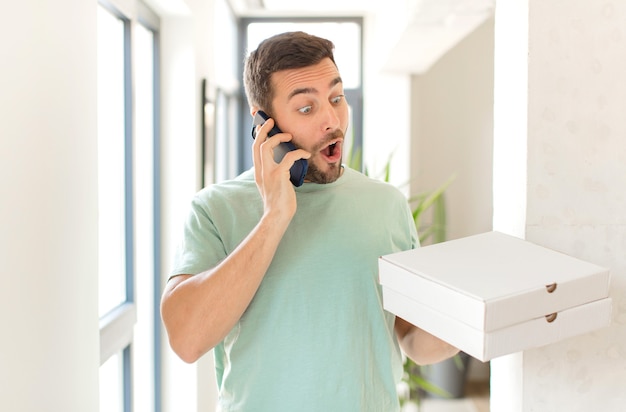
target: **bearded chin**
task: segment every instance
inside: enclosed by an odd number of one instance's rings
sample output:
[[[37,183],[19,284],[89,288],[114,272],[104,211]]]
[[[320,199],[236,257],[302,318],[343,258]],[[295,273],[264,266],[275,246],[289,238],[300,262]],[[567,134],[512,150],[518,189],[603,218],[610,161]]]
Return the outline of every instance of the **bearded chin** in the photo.
[[[334,163],[328,165],[328,170],[324,171],[320,170],[313,162],[309,162],[307,173],[305,177],[305,181],[321,184],[326,184],[335,182],[339,178],[341,174],[341,162]]]

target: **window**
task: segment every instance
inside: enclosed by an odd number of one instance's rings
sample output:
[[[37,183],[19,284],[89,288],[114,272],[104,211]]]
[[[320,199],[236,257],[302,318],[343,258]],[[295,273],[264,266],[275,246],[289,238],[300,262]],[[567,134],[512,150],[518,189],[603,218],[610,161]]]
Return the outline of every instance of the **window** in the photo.
[[[144,8],[139,17],[139,23],[135,26],[133,43],[134,49],[135,130],[134,143],[134,187],[135,215],[134,219],[136,290],[137,322],[135,326],[133,346],[140,349],[133,351],[134,391],[134,411],[160,411],[160,324],[159,313],[160,291],[160,269],[159,265],[160,245],[160,215],[159,211],[160,185],[159,117],[158,112],[159,91],[158,52],[158,18]]]
[[[100,367],[100,411],[120,411],[124,410],[124,388],[122,384],[124,378],[123,374],[124,364],[123,357],[123,353],[116,353],[108,358]]]
[[[282,32],[299,30],[331,40],[335,46],[334,56],[344,83],[344,90],[350,109],[350,117],[348,130],[346,134],[346,147],[352,149],[352,153],[344,153],[344,161],[346,156],[355,158],[357,169],[362,167],[359,154],[362,149],[363,97],[362,86],[362,18],[344,18],[340,19],[316,18],[305,19],[293,18],[252,18],[242,20],[242,31],[244,35],[241,48],[242,54],[255,49],[261,41],[268,37]],[[244,91],[241,90],[241,109],[244,134],[242,144],[241,171],[252,166],[252,159],[250,151],[249,134],[252,124]]]
[[[127,22],[115,16],[100,6],[98,12],[98,162],[99,222],[99,317],[103,316],[127,300],[126,245],[126,195],[125,191],[126,141],[126,115],[125,92],[126,83],[125,74],[125,35]]]
[[[136,16],[125,16],[108,1],[98,6],[98,150],[99,232],[99,301],[101,361],[100,372],[100,411],[159,411],[160,377],[159,352],[160,348],[158,312],[156,308],[160,289],[156,280],[159,276],[159,166],[158,65],[158,17],[139,2]]]
[[[130,22],[99,5],[98,10],[98,181],[99,203],[99,306],[101,344],[100,392],[101,410],[126,411],[130,400],[128,355],[132,337],[132,328],[135,322],[135,314],[133,290],[132,240],[132,206],[130,172],[130,131],[129,78],[129,62],[127,57]]]

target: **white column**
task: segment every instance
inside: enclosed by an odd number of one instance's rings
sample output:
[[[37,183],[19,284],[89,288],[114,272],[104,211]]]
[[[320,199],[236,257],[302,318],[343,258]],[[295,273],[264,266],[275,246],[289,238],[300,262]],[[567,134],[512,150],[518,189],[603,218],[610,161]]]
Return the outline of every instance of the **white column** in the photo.
[[[528,102],[528,0],[502,1],[496,3],[494,46],[494,148],[493,195],[494,207],[493,228],[498,231],[522,238],[525,238],[526,210],[527,140]],[[490,409],[495,412],[523,412],[523,369],[524,353],[517,353],[491,361],[491,390]]]

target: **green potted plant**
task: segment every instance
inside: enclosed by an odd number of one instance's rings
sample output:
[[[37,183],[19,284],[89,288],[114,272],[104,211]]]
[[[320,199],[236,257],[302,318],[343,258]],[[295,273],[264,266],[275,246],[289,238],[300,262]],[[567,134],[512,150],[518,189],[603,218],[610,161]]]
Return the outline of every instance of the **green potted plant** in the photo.
[[[408,402],[415,404],[418,411],[421,406],[421,400],[426,395],[443,398],[462,397],[469,355],[461,353],[452,358],[434,365],[421,366],[406,357],[404,365],[404,378],[405,390],[401,394],[401,404],[403,405]],[[419,235],[420,244],[435,244],[446,240],[446,223],[445,192],[456,177],[452,176],[435,190],[424,192],[409,198],[414,221]],[[426,220],[426,215],[430,213],[430,220]]]

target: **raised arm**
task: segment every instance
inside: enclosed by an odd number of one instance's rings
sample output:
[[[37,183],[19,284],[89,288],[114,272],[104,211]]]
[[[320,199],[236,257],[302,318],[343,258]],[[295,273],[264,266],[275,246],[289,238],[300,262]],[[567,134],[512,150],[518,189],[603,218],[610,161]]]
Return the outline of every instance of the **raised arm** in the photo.
[[[288,153],[279,165],[273,161],[273,148],[281,142],[291,139],[290,134],[280,134],[266,140],[266,133],[274,124],[270,119],[261,129],[253,145],[255,169],[255,180],[264,202],[264,214],[256,226],[235,250],[217,266],[194,276],[183,274],[173,277],[166,286],[161,299],[161,313],[171,346],[181,359],[187,362],[194,362],[223,339],[241,317],[255,294],[273,258],[281,239],[296,211],[295,192],[289,180],[289,169],[296,159],[310,157],[307,151],[299,150]]]

